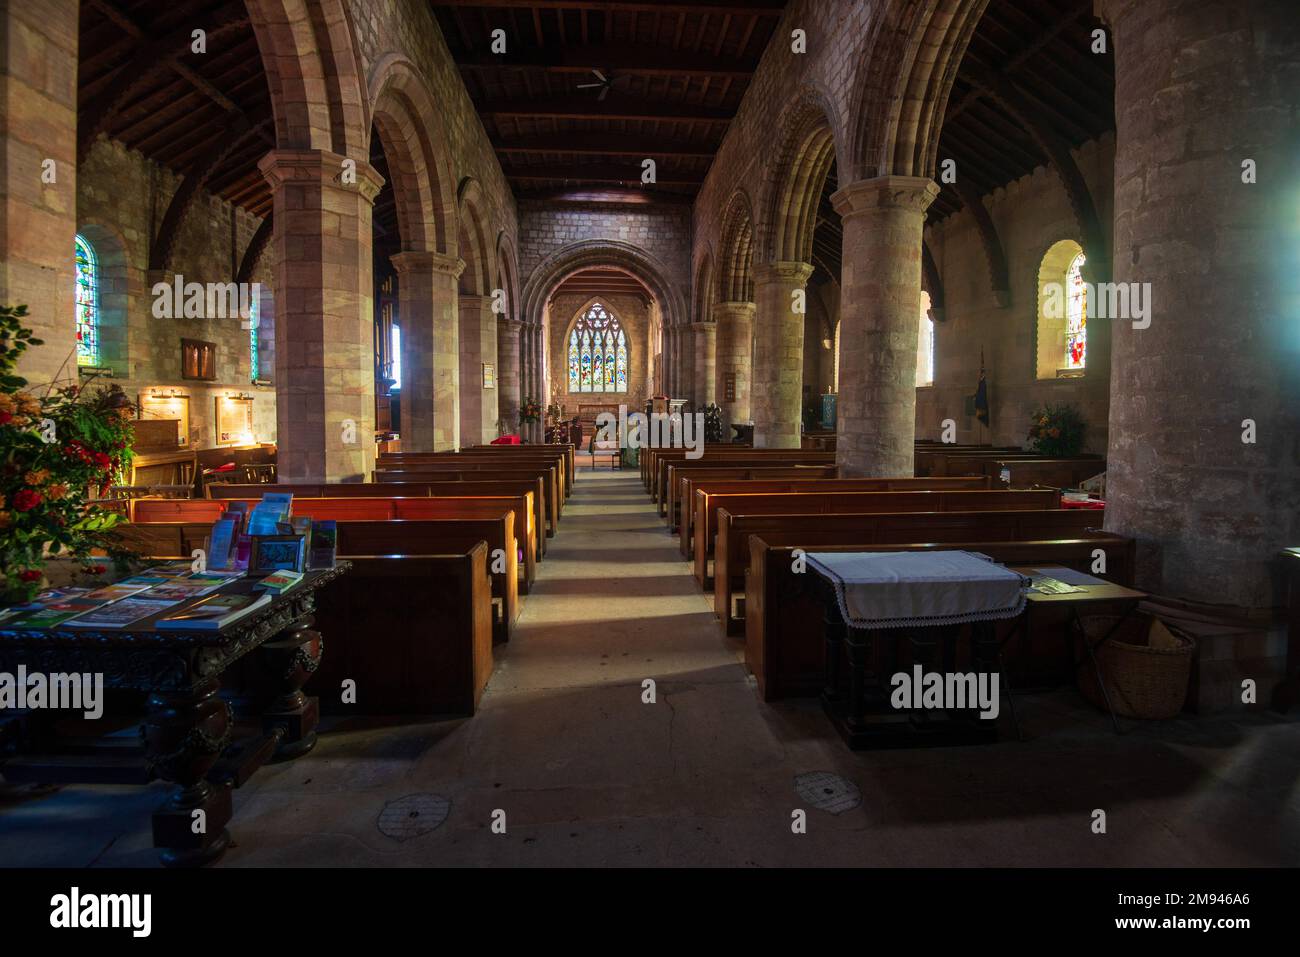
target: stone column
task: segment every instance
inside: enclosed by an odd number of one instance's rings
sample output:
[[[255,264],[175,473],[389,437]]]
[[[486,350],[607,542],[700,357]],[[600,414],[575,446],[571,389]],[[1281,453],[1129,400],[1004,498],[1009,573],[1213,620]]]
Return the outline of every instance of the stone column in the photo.
[[[1293,115],[1300,44],[1293,7],[1279,2],[1216,4],[1148,0],[1107,0],[1099,5],[1112,32],[1116,61],[1116,132],[1113,281],[1148,290],[1149,320],[1113,319],[1106,528],[1138,541],[1138,587],[1182,598],[1249,609],[1280,605],[1284,597],[1268,570],[1281,546],[1296,546],[1300,491],[1300,339],[1296,321],[1300,290],[1295,263],[1300,234],[1297,224],[1294,134],[1280,117]]]
[[[752,382],[751,356],[752,352],[752,334],[755,305],[749,302],[720,302],[713,305],[716,328],[716,348],[715,397],[722,410],[725,440],[730,441],[734,436],[729,427],[734,423],[749,423],[751,419],[750,393]],[[734,378],[734,398],[728,400],[726,387],[729,376]]]
[[[520,357],[522,324],[513,319],[498,319],[497,328],[498,404],[499,417],[510,432],[520,428],[519,411],[521,396],[521,370]]]
[[[695,400],[694,391],[694,374],[696,350],[693,329],[689,326],[683,326],[678,331],[678,376],[679,390],[676,397],[685,399],[694,404]]]
[[[694,372],[693,377],[694,399],[697,410],[715,402],[716,336],[716,325],[712,322],[697,322],[692,325],[694,345]]]
[[[454,448],[457,432],[456,416],[459,399],[457,395],[459,330],[456,300],[456,280],[465,265],[461,260],[433,252],[413,251],[395,254],[390,259],[398,273],[399,323],[402,333],[401,441],[403,451],[440,451]]]
[[[921,288],[921,251],[925,211],[939,191],[930,179],[889,175],[848,184],[831,197],[843,220],[839,377],[837,408],[837,462],[844,476],[911,477],[914,473],[915,383]]]
[[[799,448],[801,441],[804,315],[794,311],[794,292],[803,290],[813,268],[809,264],[798,262],[780,262],[755,266],[755,303],[752,411],[754,422],[754,447]]]
[[[267,154],[258,165],[272,187],[274,216],[276,378],[278,475],[285,482],[326,482],[370,480],[374,462],[374,377],[371,224],[372,202],[384,179],[365,162],[357,161],[355,184],[339,182],[345,157],[323,150],[276,150]]]
[[[0,3],[0,115],[4,115],[4,159],[0,163],[0,304],[29,306],[29,316],[22,322],[46,343],[27,352],[18,369],[34,390],[51,382],[67,359],[61,377],[76,379],[74,238],[77,230],[77,93],[79,5],[75,0],[50,0],[38,4],[13,0]]]
[[[460,295],[458,299],[460,322],[460,373],[461,385],[460,446],[467,447],[483,444],[497,438],[498,402],[498,389],[495,385],[489,388],[483,385],[483,363],[492,364],[497,372],[497,316],[492,309],[492,298],[484,296]]]

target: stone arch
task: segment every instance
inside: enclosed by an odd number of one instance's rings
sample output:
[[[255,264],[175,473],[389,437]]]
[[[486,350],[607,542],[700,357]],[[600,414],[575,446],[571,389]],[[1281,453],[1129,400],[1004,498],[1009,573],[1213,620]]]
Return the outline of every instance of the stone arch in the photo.
[[[754,297],[753,268],[753,241],[754,235],[752,205],[748,196],[742,188],[733,192],[724,209],[719,247],[720,251],[717,273],[718,301],[752,302]]]
[[[245,0],[256,36],[271,95],[278,147],[282,149],[328,150],[360,161],[364,159],[370,121],[360,60],[355,48],[353,23],[345,0]]]
[[[990,0],[889,0],[868,27],[866,40],[858,57],[860,68],[850,109],[849,144],[843,182],[889,175],[932,177],[937,161],[939,136],[953,82],[973,32]]]
[[[662,314],[664,327],[682,327],[688,320],[687,309],[677,286],[668,280],[668,271],[662,262],[633,244],[610,240],[584,240],[569,245],[551,255],[533,270],[524,286],[522,318],[529,324],[540,326],[547,299],[551,291],[568,277],[584,269],[595,267],[618,269],[640,280],[657,301]]]
[[[504,292],[506,308],[502,318],[516,320],[521,319],[519,295],[517,255],[513,244],[506,232],[502,229],[498,235],[496,247],[496,267],[499,286]]]
[[[832,123],[833,111],[827,107],[825,98],[813,91],[805,91],[790,107],[780,127],[783,131],[778,149],[767,179],[767,195],[762,205],[763,219],[759,233],[759,262],[811,262],[812,244],[820,198],[827,174],[837,157],[835,132]]]
[[[711,321],[713,294],[713,260],[712,251],[706,248],[696,273],[696,279],[693,292],[694,297],[693,322],[706,322]]]
[[[460,292],[464,295],[488,296],[494,287],[492,258],[488,254],[488,232],[485,197],[478,182],[471,177],[462,181],[458,193],[458,252],[465,266],[460,276]]]
[[[448,139],[441,119],[442,115],[423,80],[410,61],[397,54],[390,54],[377,63],[371,72],[368,85],[373,123],[383,143],[393,187],[403,251],[430,251],[446,254],[453,252],[457,206],[447,148]]]

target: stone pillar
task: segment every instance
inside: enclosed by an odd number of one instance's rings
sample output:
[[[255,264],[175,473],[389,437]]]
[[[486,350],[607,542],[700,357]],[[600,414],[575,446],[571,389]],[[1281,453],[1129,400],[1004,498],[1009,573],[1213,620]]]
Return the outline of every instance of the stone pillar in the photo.
[[[1300,231],[1296,224],[1294,135],[1280,118],[1293,115],[1300,45],[1293,6],[1279,2],[1219,4],[1147,0],[1108,0],[1098,5],[1112,32],[1116,61],[1116,133],[1113,281],[1149,289],[1150,320],[1113,319],[1106,528],[1138,541],[1138,587],[1177,597],[1250,609],[1281,605],[1283,596],[1268,571],[1280,547],[1296,545],[1300,495],[1300,338],[1296,323],[1300,289],[1294,262]],[[1251,160],[1258,182],[1244,183],[1246,160]]]
[[[509,432],[520,428],[519,411],[521,396],[521,366],[520,357],[522,324],[513,319],[498,319],[497,328],[498,404],[498,415]]]
[[[755,316],[752,409],[754,424],[754,447],[799,448],[801,440],[804,314],[794,312],[794,291],[803,289],[813,269],[809,264],[798,262],[780,262],[755,266]]]
[[[751,358],[752,352],[752,334],[755,305],[749,302],[720,302],[713,305],[716,328],[715,373],[715,400],[721,406],[725,440],[730,441],[734,436],[729,427],[734,423],[749,423],[751,419],[750,395],[752,380]],[[732,378],[734,399],[727,399],[727,380]]]
[[[441,451],[455,448],[458,429],[457,414],[459,399],[457,394],[459,329],[456,299],[456,281],[465,264],[459,259],[432,252],[401,252],[390,258],[398,274],[399,322],[402,332],[401,442],[403,451]]]
[[[930,179],[889,175],[848,184],[831,197],[843,220],[839,377],[837,408],[837,462],[843,476],[908,477],[914,475],[915,383],[921,288],[921,252],[925,211],[939,191]]]
[[[693,331],[690,325],[681,327],[678,331],[678,375],[679,389],[677,397],[687,399],[693,406],[695,402],[694,387],[694,376],[696,349],[696,343]]]
[[[339,182],[345,156],[319,150],[274,150],[258,164],[272,187],[274,218],[276,377],[278,476],[284,482],[326,482],[370,480],[374,462],[374,377],[371,224],[372,202],[384,179],[366,163],[357,161],[356,183]]]
[[[0,115],[4,116],[4,155],[0,163],[0,304],[29,306],[29,316],[22,322],[46,343],[27,352],[18,369],[34,390],[51,382],[66,361],[62,377],[76,379],[74,238],[77,230],[77,95],[79,4],[74,0],[53,0],[37,3],[3,0],[0,4]]]
[[[468,447],[489,442],[497,437],[498,403],[498,388],[483,386],[483,364],[491,364],[497,373],[497,317],[492,308],[492,298],[484,296],[460,295],[458,299],[460,322],[460,375],[461,385],[460,446]]]
[[[694,372],[693,377],[694,399],[697,410],[715,402],[716,336],[716,325],[712,322],[697,322],[692,325],[694,345]]]

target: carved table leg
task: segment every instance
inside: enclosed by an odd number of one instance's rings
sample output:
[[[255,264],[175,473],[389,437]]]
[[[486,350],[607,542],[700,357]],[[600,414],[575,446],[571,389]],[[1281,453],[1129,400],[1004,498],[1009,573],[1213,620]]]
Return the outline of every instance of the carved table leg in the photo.
[[[312,629],[315,617],[307,616],[295,623],[271,641],[263,644],[258,650],[278,687],[278,696],[272,700],[263,712],[263,728],[268,733],[280,732],[282,736],[273,760],[289,760],[305,754],[314,748],[317,740],[316,730],[319,720],[319,699],[303,694],[302,687],[318,667],[323,651],[323,641],[319,632]]]
[[[226,826],[232,815],[231,789],[210,784],[205,777],[229,742],[234,719],[227,703],[218,696],[219,680],[213,679],[189,691],[172,693],[156,692],[148,700],[148,716],[141,729],[149,772],[177,786],[176,792],[153,813],[154,845],[161,849],[162,864],[169,867],[201,866],[219,859],[231,841]]]

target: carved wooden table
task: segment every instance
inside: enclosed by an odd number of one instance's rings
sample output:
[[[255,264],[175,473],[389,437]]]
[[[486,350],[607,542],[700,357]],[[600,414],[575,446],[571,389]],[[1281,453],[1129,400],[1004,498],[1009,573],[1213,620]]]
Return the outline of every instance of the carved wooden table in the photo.
[[[80,749],[75,760],[65,755],[30,754],[32,738],[22,738],[9,754],[0,756],[0,774],[10,783],[144,783],[159,778],[174,785],[174,792],[153,814],[153,840],[165,866],[198,866],[216,861],[229,846],[233,788],[242,785],[263,762],[296,758],[315,747],[319,702],[301,690],[319,663],[324,647],[313,616],[317,591],[349,570],[350,564],[341,560],[335,568],[307,572],[300,584],[262,608],[218,631],[155,630],[151,618],[125,629],[0,630],[0,671],[15,674],[20,664],[29,672],[103,674],[105,689],[147,692],[147,715],[140,729],[143,763],[138,748],[114,760]],[[270,690],[254,703],[261,732],[235,741],[235,713],[228,699],[220,696],[222,675],[240,660],[255,661]]]

